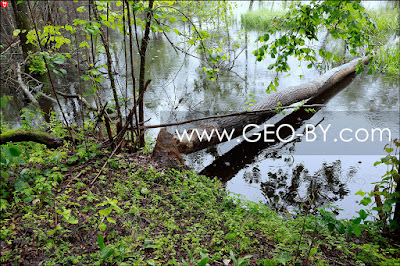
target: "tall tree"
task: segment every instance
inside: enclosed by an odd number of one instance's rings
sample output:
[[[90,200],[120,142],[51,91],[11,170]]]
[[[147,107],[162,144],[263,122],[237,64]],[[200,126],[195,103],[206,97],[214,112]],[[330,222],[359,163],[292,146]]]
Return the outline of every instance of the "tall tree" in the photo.
[[[149,40],[150,28],[153,9],[154,0],[150,0],[148,8],[146,14],[146,20],[144,36],[141,42],[140,52],[139,87],[139,95],[143,94],[145,90],[145,82],[146,60],[146,53]],[[142,124],[144,123],[144,108],[143,97],[141,97],[138,104],[139,108],[139,123]],[[145,140],[143,132],[140,131],[139,142],[139,146],[144,148],[145,144]]]
[[[24,59],[27,58],[28,55],[30,51],[35,51],[35,46],[31,43],[27,43],[27,35],[30,29],[30,24],[28,20],[29,15],[27,6],[27,2],[25,1],[12,0],[11,3],[13,8],[16,25],[20,31],[19,35]]]

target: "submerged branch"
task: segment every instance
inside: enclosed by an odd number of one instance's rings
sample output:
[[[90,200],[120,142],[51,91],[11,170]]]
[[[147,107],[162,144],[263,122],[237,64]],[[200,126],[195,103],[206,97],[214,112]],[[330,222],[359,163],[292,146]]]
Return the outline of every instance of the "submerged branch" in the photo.
[[[32,94],[29,90],[28,86],[23,82],[21,74],[21,68],[20,64],[17,64],[17,81],[21,88],[24,93],[31,102],[37,106],[39,106],[39,104],[37,100]]]

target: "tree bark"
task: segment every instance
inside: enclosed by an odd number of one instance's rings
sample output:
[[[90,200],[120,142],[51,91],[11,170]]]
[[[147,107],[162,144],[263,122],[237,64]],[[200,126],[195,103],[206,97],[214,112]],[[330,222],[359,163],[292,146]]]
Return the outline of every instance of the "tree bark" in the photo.
[[[284,90],[276,92],[252,107],[250,111],[255,111],[259,110],[275,108],[279,106],[287,106],[308,99],[325,91],[348,75],[355,72],[360,61],[364,64],[368,64],[369,57],[354,59],[350,62],[330,70],[315,80],[302,84],[290,87]],[[190,138],[185,138],[181,141],[176,137],[177,146],[180,153],[192,153],[228,140],[225,138],[221,141],[215,131],[217,131],[221,134],[224,130],[229,134],[233,131],[232,138],[233,138],[241,135],[245,126],[249,124],[260,124],[274,115],[269,112],[251,115],[243,115],[219,119],[208,123],[203,123],[188,131],[189,137],[192,130],[196,130],[200,136],[205,131],[212,136],[210,140],[200,141],[196,133]]]
[[[8,142],[16,142],[31,141],[39,143],[44,144],[49,148],[57,148],[61,146],[63,146],[63,140],[65,140],[65,138],[60,138],[56,137],[44,132],[35,131],[19,130],[11,130],[0,135],[0,144],[4,144]]]

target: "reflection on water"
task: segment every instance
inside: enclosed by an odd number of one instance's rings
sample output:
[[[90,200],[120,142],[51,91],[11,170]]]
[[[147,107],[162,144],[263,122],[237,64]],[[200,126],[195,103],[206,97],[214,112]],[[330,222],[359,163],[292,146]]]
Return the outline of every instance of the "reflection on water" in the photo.
[[[315,207],[319,207],[344,198],[349,192],[345,183],[341,182],[342,172],[341,161],[337,160],[331,163],[324,162],[319,170],[313,173],[309,172],[302,163],[297,164],[289,169],[280,169],[275,172],[268,172],[264,181],[260,182],[260,188],[268,204],[277,210],[284,210],[289,208],[295,211],[307,208],[313,211]],[[301,191],[305,192],[301,196]],[[354,171],[350,174],[355,175]]]

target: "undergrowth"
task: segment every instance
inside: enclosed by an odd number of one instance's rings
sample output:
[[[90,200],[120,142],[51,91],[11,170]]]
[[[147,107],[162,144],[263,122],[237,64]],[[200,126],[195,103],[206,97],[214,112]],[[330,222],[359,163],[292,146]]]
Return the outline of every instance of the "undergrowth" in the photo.
[[[219,180],[199,175],[191,170],[165,169],[151,159],[151,146],[135,154],[123,152],[110,157],[111,151],[100,143],[96,135],[91,134],[93,126],[90,121],[85,127],[86,133],[76,131],[77,143],[75,149],[68,143],[57,149],[48,149],[42,144],[26,142],[1,145],[0,213],[1,263],[7,265],[68,265],[73,264],[120,265],[239,265],[362,264],[391,264],[400,263],[399,245],[381,235],[379,227],[365,220],[367,212],[360,213],[360,217],[349,221],[337,220],[332,211],[327,208],[320,209],[320,215],[312,215],[307,212],[296,216],[286,213],[278,213],[261,204],[248,201],[237,195],[230,195]],[[66,134],[57,118],[53,118],[42,127],[56,135]],[[395,194],[383,194],[388,202]],[[24,127],[31,129],[28,116]],[[2,133],[10,129],[2,124]],[[395,164],[387,159],[383,163]]]
[[[39,144],[10,144],[1,148],[9,156],[13,156],[7,179],[2,175],[3,189],[2,197],[1,232],[2,245],[1,262],[9,264],[42,264],[47,265],[64,264],[177,265],[219,265],[225,262],[234,265],[270,265],[303,263],[328,264],[339,260],[343,263],[398,262],[398,249],[389,244],[381,237],[364,234],[358,239],[351,235],[346,236],[334,231],[330,232],[326,225],[330,220],[320,216],[304,215],[296,218],[288,214],[282,215],[270,210],[267,206],[247,201],[237,196],[229,195],[220,182],[186,170],[156,170],[137,159],[134,155],[122,154],[111,159],[97,180],[90,184],[109,155],[108,150],[93,149],[74,158],[68,146],[55,150],[48,150]]]

